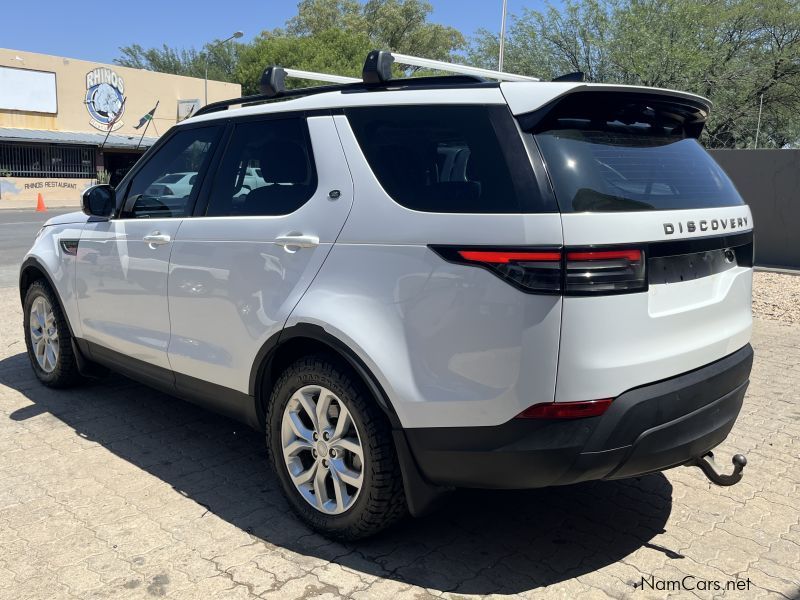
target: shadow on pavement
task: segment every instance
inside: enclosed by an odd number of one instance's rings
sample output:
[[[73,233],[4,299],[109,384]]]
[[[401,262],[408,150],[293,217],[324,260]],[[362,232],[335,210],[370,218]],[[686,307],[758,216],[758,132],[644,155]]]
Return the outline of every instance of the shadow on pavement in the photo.
[[[466,594],[519,593],[589,573],[617,561],[644,546],[664,552],[670,559],[683,556],[649,541],[662,531],[671,511],[672,486],[661,473],[627,481],[589,483],[568,487],[526,491],[462,491],[453,495],[442,509],[424,519],[409,519],[378,537],[353,544],[332,543],[307,529],[294,518],[267,463],[261,434],[210,412],[139,385],[117,375],[73,390],[51,391],[34,379],[25,353],[0,360],[0,382],[23,393],[34,404],[11,413],[11,420],[22,421],[46,412],[55,416],[82,436],[95,441],[127,461],[153,475],[233,525],[265,541],[302,554],[326,559],[365,573],[429,588]]]

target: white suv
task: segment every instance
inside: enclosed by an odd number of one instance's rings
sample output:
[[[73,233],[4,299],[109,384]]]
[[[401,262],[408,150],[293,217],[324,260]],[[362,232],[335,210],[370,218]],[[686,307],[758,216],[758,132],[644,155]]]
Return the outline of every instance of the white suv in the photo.
[[[20,284],[28,349],[35,374],[44,384],[59,387],[74,383],[101,365],[264,430],[273,467],[292,506],[309,525],[333,537],[354,539],[383,529],[406,513],[421,514],[445,491],[458,487],[527,488],[630,477],[687,464],[707,467],[702,457],[726,438],[741,408],[751,368],[752,215],[731,183],[697,141],[710,108],[707,99],[678,91],[565,81],[485,81],[466,75],[387,80],[385,66],[391,55],[372,52],[362,82],[284,91],[281,68],[265,73],[265,94],[211,105],[167,132],[116,187],[97,186],[84,193],[83,211],[50,219],[22,265]],[[155,194],[167,175],[197,173],[180,196]],[[252,189],[244,183],[257,168],[262,183]]]

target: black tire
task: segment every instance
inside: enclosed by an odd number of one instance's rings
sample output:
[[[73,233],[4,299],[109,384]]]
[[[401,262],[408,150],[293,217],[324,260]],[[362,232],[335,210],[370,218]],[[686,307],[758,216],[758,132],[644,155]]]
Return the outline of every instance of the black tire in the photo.
[[[401,473],[394,446],[389,422],[361,381],[348,366],[334,356],[312,355],[299,359],[283,372],[273,389],[268,407],[266,428],[266,440],[273,467],[292,508],[301,519],[313,529],[330,538],[347,541],[368,537],[394,524],[406,515],[407,509]],[[324,513],[313,507],[303,498],[291,480],[281,447],[281,426],[284,410],[293,394],[306,385],[321,385],[332,391],[346,407],[353,419],[363,446],[364,459],[363,463],[364,483],[353,505],[343,513],[335,515]]]
[[[35,375],[44,385],[55,388],[64,388],[73,386],[81,383],[83,379],[79,372],[72,345],[72,338],[69,327],[59,301],[56,295],[44,280],[36,280],[27,289],[23,305],[23,315],[25,342],[29,358]],[[36,359],[31,339],[30,328],[31,309],[34,302],[39,297],[45,297],[53,312],[59,343],[58,353],[55,365],[52,371],[48,372],[41,367]]]

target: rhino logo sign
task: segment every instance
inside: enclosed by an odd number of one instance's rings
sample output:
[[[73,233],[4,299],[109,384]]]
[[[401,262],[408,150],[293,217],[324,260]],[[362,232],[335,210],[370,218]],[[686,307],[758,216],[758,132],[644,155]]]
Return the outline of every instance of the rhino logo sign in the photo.
[[[92,119],[91,123],[96,129],[107,130],[110,124],[115,129],[122,125],[119,119],[124,111],[124,80],[114,71],[107,68],[98,68],[86,73],[86,93],[85,104]]]

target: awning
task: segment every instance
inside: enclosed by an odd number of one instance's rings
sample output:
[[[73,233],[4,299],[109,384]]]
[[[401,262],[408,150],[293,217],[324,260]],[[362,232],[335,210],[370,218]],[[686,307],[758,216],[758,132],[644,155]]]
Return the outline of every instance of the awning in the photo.
[[[93,133],[7,128],[0,127],[0,142],[6,141],[88,145],[99,147],[107,135],[103,133]],[[140,135],[132,135],[111,133],[103,148],[114,149],[135,149],[138,144],[140,149],[145,149],[153,145],[159,138],[149,137],[144,137],[139,145]]]

